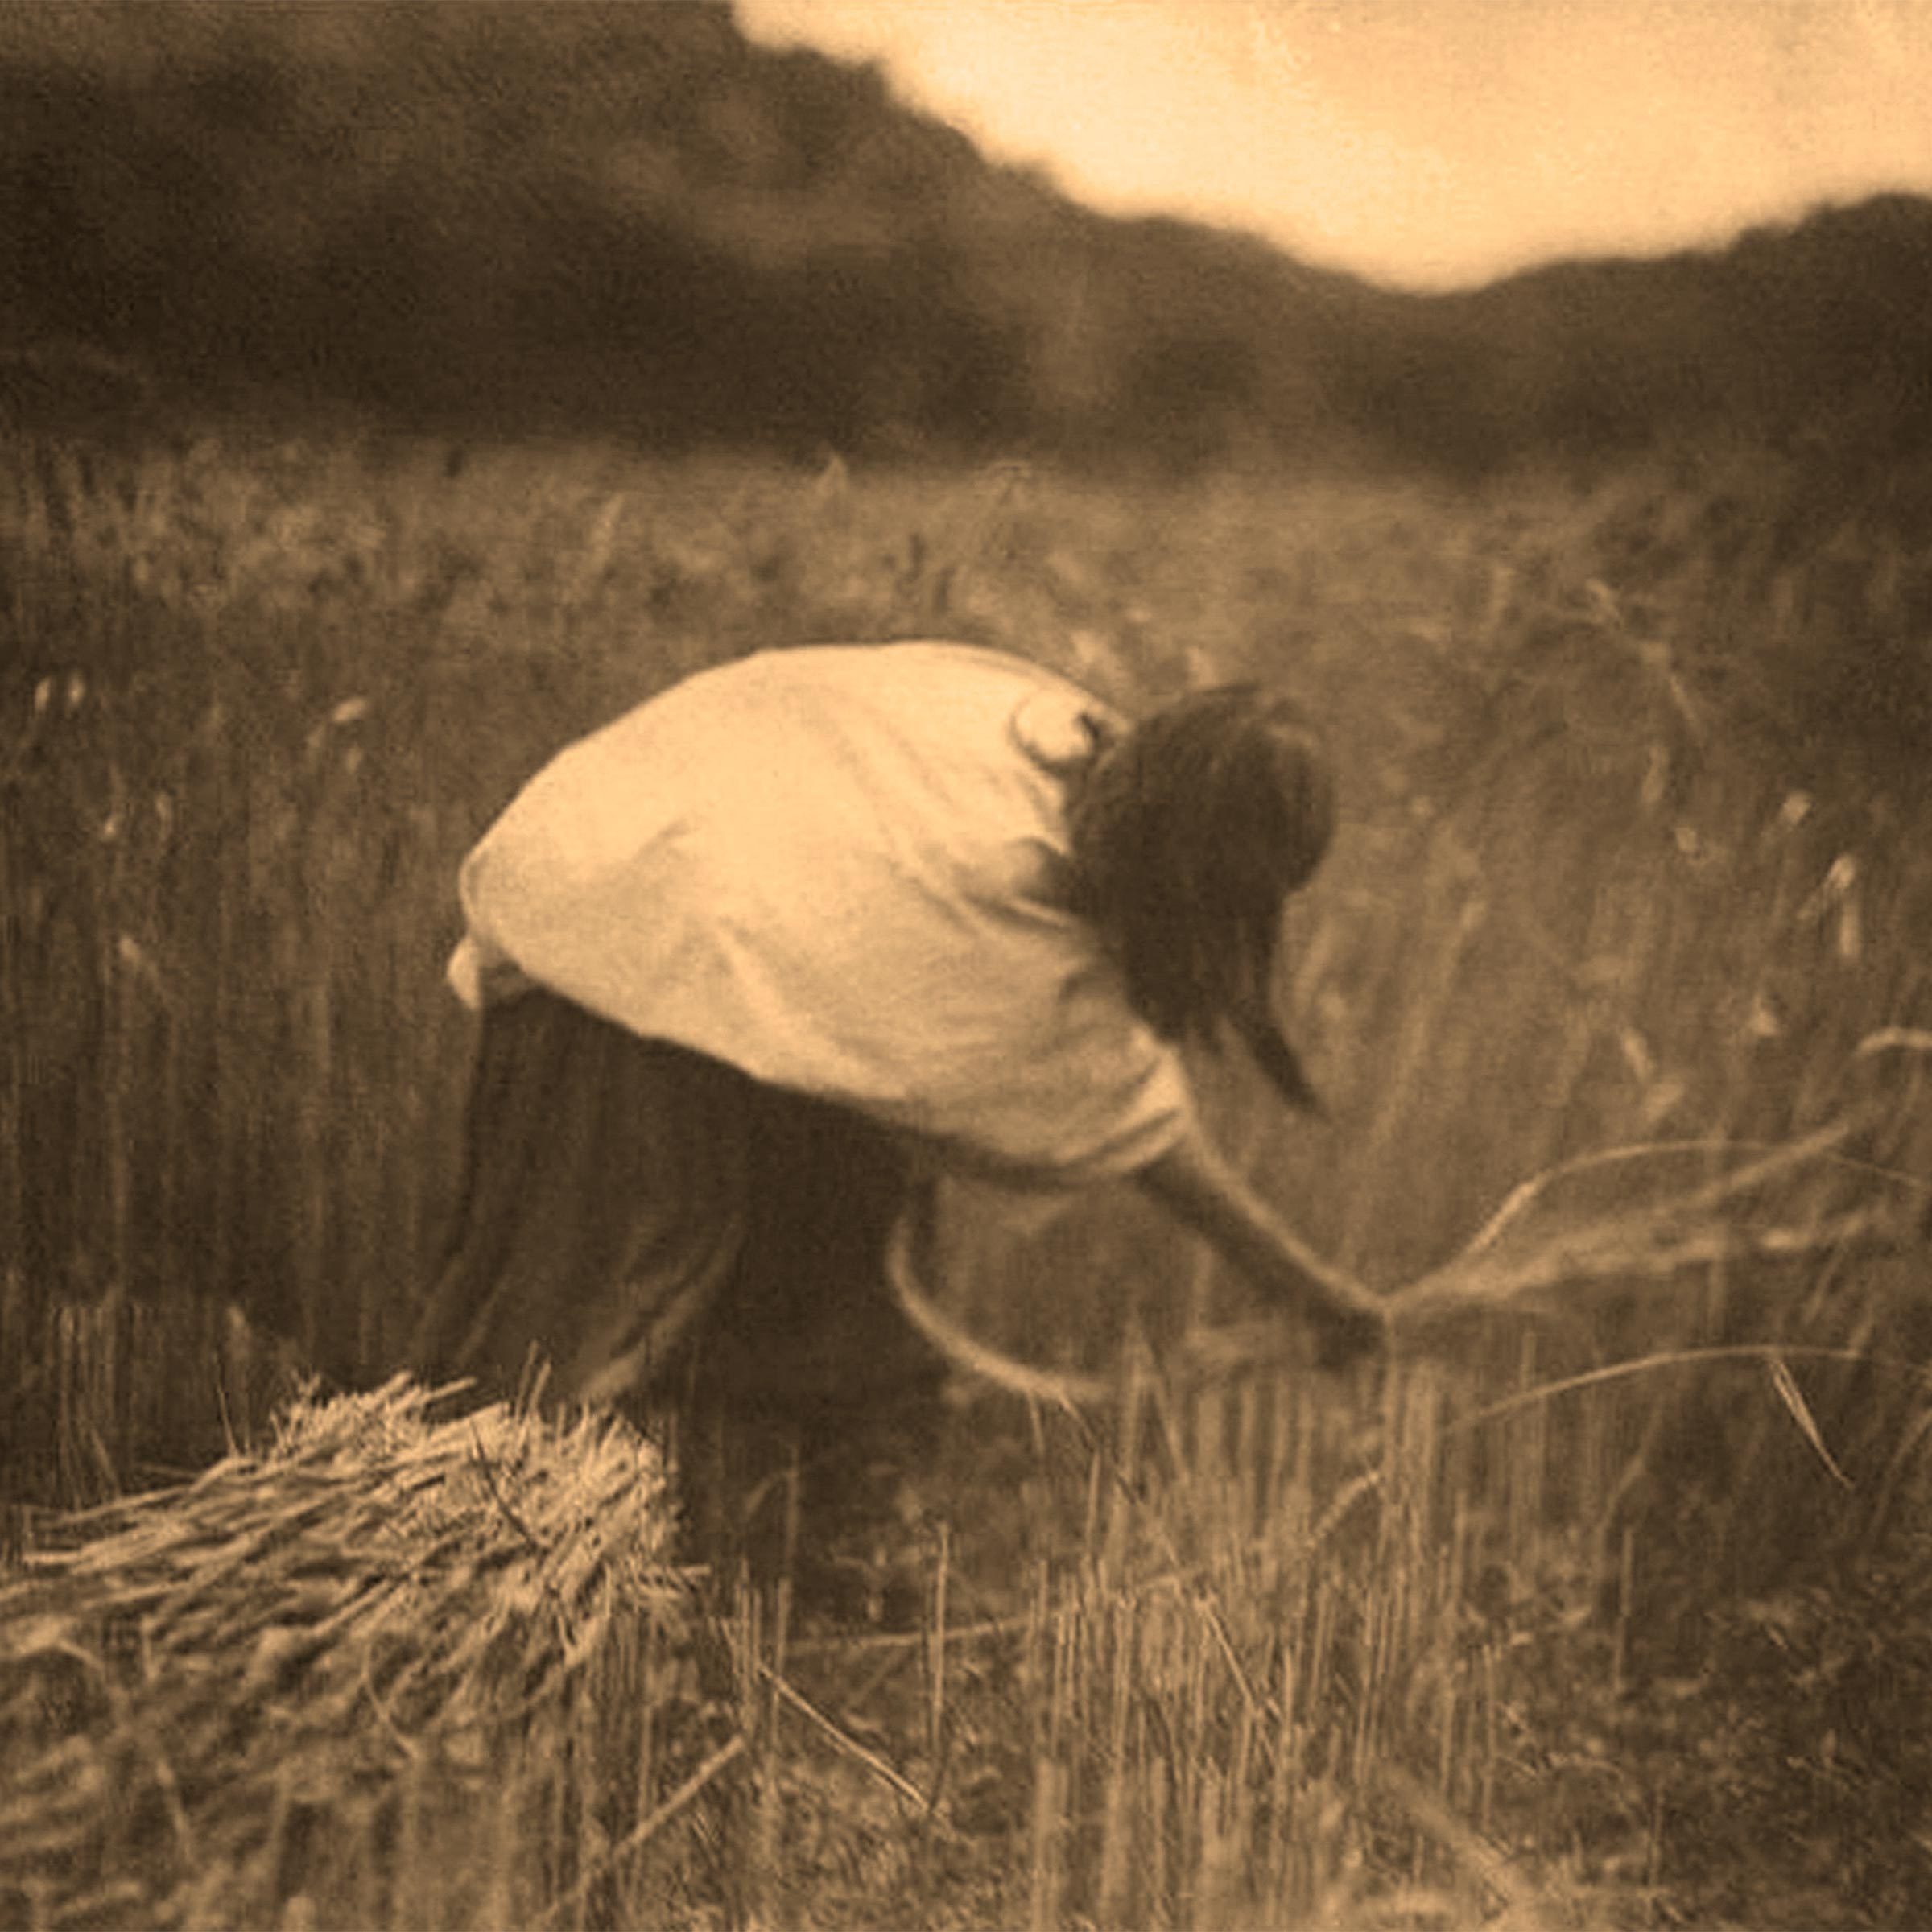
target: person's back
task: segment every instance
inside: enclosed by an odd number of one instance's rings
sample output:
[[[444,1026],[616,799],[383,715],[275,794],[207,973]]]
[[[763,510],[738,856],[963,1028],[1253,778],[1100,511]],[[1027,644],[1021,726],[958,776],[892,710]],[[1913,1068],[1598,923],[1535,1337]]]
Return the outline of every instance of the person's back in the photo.
[[[858,1413],[932,1402],[940,1366],[884,1291],[883,1257],[892,1228],[947,1166],[1056,1185],[1130,1176],[1230,1256],[1259,1287],[1313,1318],[1337,1356],[1377,1344],[1381,1311],[1312,1258],[1208,1147],[1192,1109],[1180,1046],[1231,1030],[1296,1104],[1308,1089],[1267,1008],[1281,902],[1313,871],[1332,824],[1327,778],[1305,723],[1286,701],[1247,687],[1190,695],[1132,725],[1077,686],[1026,660],[964,645],[919,643],[766,652],[697,675],[564,750],[530,782],[464,862],[460,884],[468,931],[450,966],[452,984],[482,1014],[463,1208],[413,1355],[423,1373],[471,1373],[499,1390],[535,1381],[554,1401],[604,1400],[675,1381],[691,1415],[818,1418],[820,1446],[844,1447]]]
[[[762,1083],[857,1108],[874,1121],[943,1141],[964,1160],[1075,1178],[1129,1171],[1158,1151],[1186,1111],[1186,1092],[1175,1056],[1128,1006],[1117,970],[1074,906],[1062,767],[1092,747],[1083,719],[1104,725],[1104,707],[1055,675],[1004,654],[936,643],[764,653],[692,679],[564,751],[526,788],[465,863],[460,887],[471,931],[452,971],[473,1002],[539,983],[643,1037],[672,1041],[730,1063]]]

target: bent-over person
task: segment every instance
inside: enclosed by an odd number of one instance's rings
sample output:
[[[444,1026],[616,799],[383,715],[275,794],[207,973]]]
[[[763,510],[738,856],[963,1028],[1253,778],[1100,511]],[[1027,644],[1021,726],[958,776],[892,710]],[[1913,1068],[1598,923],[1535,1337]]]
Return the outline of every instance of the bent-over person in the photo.
[[[1269,989],[1283,904],[1315,872],[1334,827],[1331,778],[1307,721],[1288,700],[1253,684],[1195,691],[1133,723],[1068,679],[1018,656],[956,643],[923,642],[769,650],[694,675],[565,749],[534,777],[466,859],[459,882],[467,930],[449,967],[453,987],[481,1016],[460,1196],[451,1243],[411,1348],[417,1370],[569,1404],[650,1397],[719,1435],[791,1439],[804,1464],[850,1451],[880,1426],[934,1417],[944,1365],[899,1311],[883,1279],[888,1236],[944,1170],[1071,1187],[1127,1177],[1226,1255],[1261,1298],[1312,1327],[1327,1362],[1376,1349],[1385,1335],[1381,1307],[1315,1268],[1289,1228],[1212,1148],[1196,1117],[1180,1050],[1190,1043],[1241,1041],[1290,1103],[1311,1101],[1299,1063],[1272,1016]]]

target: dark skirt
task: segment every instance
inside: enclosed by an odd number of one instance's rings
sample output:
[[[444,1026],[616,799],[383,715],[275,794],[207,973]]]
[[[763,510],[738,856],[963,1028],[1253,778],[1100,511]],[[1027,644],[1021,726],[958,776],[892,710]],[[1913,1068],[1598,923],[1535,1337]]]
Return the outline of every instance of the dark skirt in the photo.
[[[427,1380],[469,1376],[485,1396],[526,1395],[547,1406],[608,1402],[674,1414],[701,1440],[725,1430],[826,1452],[865,1424],[935,1411],[944,1365],[899,1312],[884,1281],[883,1258],[889,1233],[914,1194],[909,1160],[894,1137],[848,1109],[770,1088],[706,1055],[635,1035],[558,997],[538,990],[488,1008],[481,1023],[469,1109],[464,1169],[450,1241],[411,1346],[411,1367]]]

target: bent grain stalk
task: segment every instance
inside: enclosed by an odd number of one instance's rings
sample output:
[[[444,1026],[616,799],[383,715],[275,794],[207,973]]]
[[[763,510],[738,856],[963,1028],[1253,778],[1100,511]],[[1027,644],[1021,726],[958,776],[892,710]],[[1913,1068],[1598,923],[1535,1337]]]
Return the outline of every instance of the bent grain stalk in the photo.
[[[1616,1292],[1635,1282],[1656,1282],[1723,1259],[1749,1254],[1781,1258],[1909,1238],[1918,1208],[1913,1178],[1842,1160],[1838,1152],[1863,1123],[1847,1115],[1785,1142],[1742,1145],[1705,1141],[1651,1144],[1602,1150],[1546,1170],[1521,1183],[1455,1257],[1387,1295],[1397,1353],[1421,1358],[1452,1344],[1458,1333],[1489,1315],[1552,1316],[1579,1311],[1580,1297],[1594,1286]],[[961,1371],[1028,1401],[1075,1410],[1116,1398],[1121,1377],[1022,1363],[975,1336],[939,1306],[919,1282],[913,1259],[915,1227],[910,1216],[895,1230],[887,1254],[887,1276],[898,1306],[930,1342]],[[1191,1327],[1169,1370],[1179,1381],[1210,1382],[1286,1362],[1298,1346],[1292,1325],[1265,1318]],[[1678,1154],[1706,1163],[1729,1152],[1748,1156],[1720,1173],[1595,1214],[1572,1214],[1548,1203],[1559,1182],[1586,1172]],[[1796,1183],[1833,1164],[1893,1186],[1851,1205],[1773,1217],[1761,1204],[1772,1183]],[[1354,1291],[1357,1285],[1331,1264],[1311,1258],[1311,1270]]]

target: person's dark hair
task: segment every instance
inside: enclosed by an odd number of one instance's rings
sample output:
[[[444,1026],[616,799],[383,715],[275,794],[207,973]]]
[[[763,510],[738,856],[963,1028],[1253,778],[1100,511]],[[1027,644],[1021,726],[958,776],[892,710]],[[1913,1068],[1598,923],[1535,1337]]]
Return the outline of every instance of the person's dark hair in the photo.
[[[1314,1108],[1316,1098],[1271,1011],[1270,987],[1284,901],[1315,873],[1334,834],[1334,780],[1311,726],[1293,702],[1258,685],[1241,684],[1194,692],[1168,704],[1106,742],[1069,778],[1068,818],[1079,909],[1099,927],[1120,963],[1133,1005],[1158,1034],[1174,1042],[1208,1041],[1223,1025],[1232,1027],[1282,1094],[1296,1106]]]

